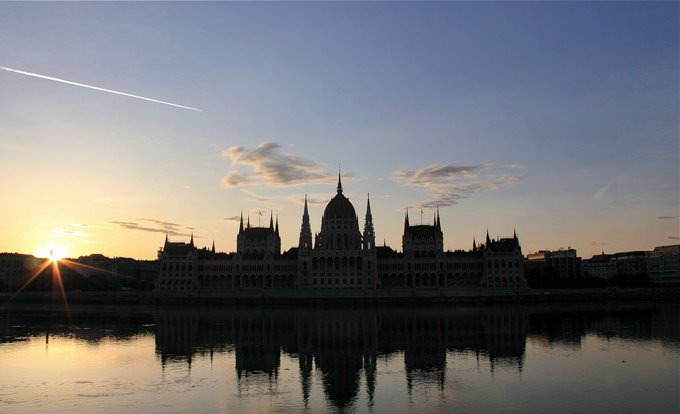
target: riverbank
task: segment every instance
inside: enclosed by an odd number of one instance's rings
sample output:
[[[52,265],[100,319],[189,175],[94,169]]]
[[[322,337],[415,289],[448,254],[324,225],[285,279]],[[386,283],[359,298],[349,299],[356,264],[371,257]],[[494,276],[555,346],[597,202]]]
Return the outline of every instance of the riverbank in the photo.
[[[85,292],[81,291],[67,292],[67,303],[75,304],[130,305],[128,306],[177,304],[186,305],[319,305],[360,303],[365,304],[458,304],[493,303],[580,303],[642,301],[664,301],[680,303],[680,287],[659,288],[637,288],[621,289],[617,288],[595,289],[546,289],[534,290],[530,289],[512,292],[500,291],[481,291],[477,289],[448,291],[438,290],[372,291],[279,291],[275,293],[268,291],[248,291],[234,292],[227,296],[223,294],[179,295],[159,295],[154,292],[144,291],[117,291]],[[40,304],[62,302],[62,297],[49,292],[24,292],[12,298],[10,294],[0,294],[0,305],[7,306],[31,303]]]

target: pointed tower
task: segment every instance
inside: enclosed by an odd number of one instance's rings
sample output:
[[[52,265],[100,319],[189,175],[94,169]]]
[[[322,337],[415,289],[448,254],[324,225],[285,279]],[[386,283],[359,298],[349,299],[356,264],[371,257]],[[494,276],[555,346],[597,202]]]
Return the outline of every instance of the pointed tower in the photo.
[[[243,212],[241,209],[240,220],[239,233],[242,233],[244,231],[243,216]]]
[[[477,250],[476,241],[474,237],[473,236],[473,240],[472,251],[475,252]]]
[[[487,228],[486,237],[486,247],[488,248],[491,242],[489,235],[488,229]]]
[[[437,205],[436,214],[436,225],[438,230],[441,231],[441,222],[439,208]]]
[[[278,237],[279,235],[279,227],[278,212],[277,214],[275,228],[275,233]]]
[[[193,231],[191,234],[190,242],[190,246],[193,247],[194,247],[194,240]]]
[[[248,213],[247,223],[247,227],[249,230],[250,226],[250,217]]]
[[[338,169],[338,177],[337,192],[338,194],[342,194],[343,190],[341,180],[340,166]]]
[[[410,225],[409,220],[408,209],[407,207],[405,215],[404,228],[404,233],[408,232]]]
[[[165,240],[164,244],[167,245],[168,243],[168,235],[166,231]]]
[[[270,215],[270,219],[269,228],[271,231],[274,231],[273,218],[273,211],[271,211]]]
[[[213,239],[212,243],[212,247],[211,250],[214,255],[216,251],[215,250],[215,243]]]
[[[299,253],[310,253],[312,249],[312,236],[308,208],[307,195],[305,195],[304,208],[301,227],[299,242]],[[342,190],[339,184],[340,191]]]
[[[366,210],[365,223],[363,235],[364,249],[367,250],[375,248],[375,235],[374,228],[372,220],[372,215],[370,205],[370,194],[368,194],[367,199],[367,206]]]

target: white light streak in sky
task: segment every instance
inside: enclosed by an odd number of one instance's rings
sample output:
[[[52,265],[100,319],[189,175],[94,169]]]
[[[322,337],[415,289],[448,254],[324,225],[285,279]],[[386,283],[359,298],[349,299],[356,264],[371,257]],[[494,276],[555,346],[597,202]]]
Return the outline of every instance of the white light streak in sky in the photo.
[[[158,103],[184,109],[201,112],[203,110],[196,108],[182,105],[160,100],[145,97],[128,93],[112,90],[94,86],[71,81],[53,77],[6,67],[0,65],[0,69],[5,71],[24,75],[58,82],[81,87],[101,91],[152,102]]]

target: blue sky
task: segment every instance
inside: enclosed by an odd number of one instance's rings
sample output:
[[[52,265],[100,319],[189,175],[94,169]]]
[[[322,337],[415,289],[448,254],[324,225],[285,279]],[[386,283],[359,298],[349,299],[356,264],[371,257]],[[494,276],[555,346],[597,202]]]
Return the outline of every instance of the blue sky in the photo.
[[[193,112],[6,72],[0,74],[0,191],[15,195],[0,210],[0,250],[32,251],[45,242],[65,244],[75,254],[99,251],[113,255],[152,257],[162,240],[164,225],[143,219],[174,223],[177,235],[194,231],[206,245],[214,238],[219,248],[233,250],[236,226],[226,218],[248,211],[276,209],[281,217],[284,247],[297,242],[301,210],[296,200],[308,192],[313,199],[329,198],[334,192],[333,176],[339,162],[348,176],[344,185],[363,223],[366,193],[371,192],[377,237],[399,248],[404,206],[412,206],[412,221],[419,222],[419,205],[441,204],[447,249],[468,248],[474,236],[510,234],[516,226],[525,251],[574,246],[586,257],[601,250],[649,249],[656,245],[678,243],[678,3],[529,3],[106,3],[0,3],[0,65],[195,107],[204,111]],[[223,152],[238,145],[245,154],[266,142],[279,144],[272,157],[243,164]],[[299,181],[286,181],[267,173],[288,168],[292,159],[308,163]],[[234,172],[251,180],[227,187],[222,182]],[[318,231],[323,204],[312,207],[312,230]],[[74,236],[72,222],[89,227]],[[320,178],[307,180],[312,169]]]

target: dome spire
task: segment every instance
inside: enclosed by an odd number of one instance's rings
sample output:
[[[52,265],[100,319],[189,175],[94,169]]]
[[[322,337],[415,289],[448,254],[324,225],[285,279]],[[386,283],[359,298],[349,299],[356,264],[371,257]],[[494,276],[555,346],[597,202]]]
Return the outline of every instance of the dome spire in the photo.
[[[342,194],[343,190],[341,180],[341,176],[340,165],[338,165],[338,177],[337,192],[338,194]]]

